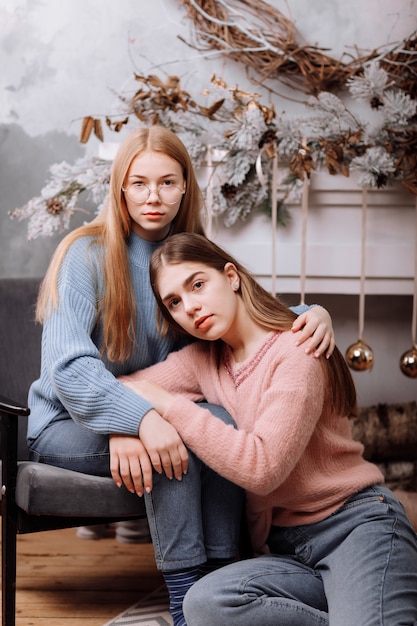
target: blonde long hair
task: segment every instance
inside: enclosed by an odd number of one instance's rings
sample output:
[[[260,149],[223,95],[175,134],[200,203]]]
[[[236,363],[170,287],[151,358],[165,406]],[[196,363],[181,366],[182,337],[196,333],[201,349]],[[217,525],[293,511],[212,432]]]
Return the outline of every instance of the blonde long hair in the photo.
[[[107,204],[101,213],[89,223],[77,228],[66,236],[57,247],[39,291],[36,313],[36,320],[42,323],[58,305],[58,279],[59,271],[66,253],[73,243],[81,237],[92,237],[94,242],[103,247],[102,264],[104,279],[104,294],[97,313],[103,324],[103,343],[102,350],[111,361],[124,361],[131,353],[133,346],[136,304],[133,293],[127,252],[126,241],[131,232],[131,220],[122,191],[128,171],[133,160],[144,151],[150,150],[166,154],[180,164],[186,184],[186,190],[177,215],[172,224],[172,233],[191,232],[205,235],[201,219],[203,200],[188,152],[181,140],[172,131],[157,125],[147,128],[140,128],[132,132],[120,145],[111,170],[109,196]]]
[[[287,331],[291,329],[293,321],[298,316],[281,302],[260,286],[251,273],[235,259],[213,242],[197,234],[182,233],[167,239],[152,255],[150,266],[150,276],[152,288],[161,314],[159,325],[162,333],[166,333],[170,327],[175,333],[187,334],[171,316],[168,309],[163,304],[158,289],[158,275],[165,265],[173,265],[187,262],[200,263],[218,271],[222,273],[226,264],[231,263],[235,265],[240,278],[240,285],[239,292],[249,315],[253,321],[266,330]],[[336,414],[344,416],[357,415],[357,402],[355,386],[348,367],[342,354],[336,347],[330,359],[321,358],[323,368],[328,384],[329,407],[333,409]]]

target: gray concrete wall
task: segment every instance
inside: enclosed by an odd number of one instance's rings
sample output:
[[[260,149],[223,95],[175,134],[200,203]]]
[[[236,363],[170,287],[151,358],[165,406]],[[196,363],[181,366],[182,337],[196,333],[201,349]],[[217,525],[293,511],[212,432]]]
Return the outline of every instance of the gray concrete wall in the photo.
[[[49,259],[61,237],[57,235],[49,238],[41,238],[31,241],[26,241],[26,223],[10,219],[7,211],[24,204],[32,197],[39,195],[40,190],[48,176],[48,168],[53,162],[65,160],[72,161],[84,152],[76,138],[61,131],[49,131],[42,135],[30,137],[19,124],[1,124],[0,129],[0,187],[1,191],[0,208],[0,277],[42,276],[46,269]]]

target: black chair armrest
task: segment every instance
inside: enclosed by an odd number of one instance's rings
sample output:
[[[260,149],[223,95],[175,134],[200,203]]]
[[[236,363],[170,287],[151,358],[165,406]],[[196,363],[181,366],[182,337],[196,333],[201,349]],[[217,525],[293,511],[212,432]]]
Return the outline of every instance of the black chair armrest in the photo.
[[[30,414],[30,410],[27,406],[23,406],[19,403],[17,403],[10,399],[0,395],[0,413],[3,412],[13,415],[18,415],[27,416]]]
[[[16,552],[17,516],[18,510],[16,503],[16,489],[18,458],[18,434],[19,416],[26,416],[30,414],[29,408],[0,395],[0,421],[1,443],[1,512],[2,522],[1,526],[2,562],[2,581],[10,581],[2,584],[2,625],[15,624],[15,608]]]
[[[0,396],[0,421],[1,443],[2,479],[2,517],[7,511],[7,500],[10,507],[15,506],[14,502],[16,485],[18,454],[18,424],[19,420],[15,417],[30,415],[30,409],[3,396]],[[7,489],[8,498],[5,497]]]

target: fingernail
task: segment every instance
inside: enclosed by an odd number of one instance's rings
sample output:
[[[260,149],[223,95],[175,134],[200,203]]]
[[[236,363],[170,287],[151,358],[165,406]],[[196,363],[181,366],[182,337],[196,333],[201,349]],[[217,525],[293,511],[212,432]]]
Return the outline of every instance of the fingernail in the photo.
[[[143,492],[139,491],[136,491],[136,495],[139,497],[142,497],[143,496]]]

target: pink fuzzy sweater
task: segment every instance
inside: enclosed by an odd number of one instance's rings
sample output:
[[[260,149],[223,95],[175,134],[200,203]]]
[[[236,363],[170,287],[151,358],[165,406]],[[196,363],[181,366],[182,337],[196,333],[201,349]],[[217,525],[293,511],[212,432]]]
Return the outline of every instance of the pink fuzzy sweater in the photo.
[[[332,414],[328,409],[323,361],[305,354],[304,348],[295,346],[296,336],[290,332],[271,332],[262,347],[245,362],[236,364],[228,347],[224,345],[220,357],[214,343],[198,342],[168,356],[166,361],[131,375],[130,380],[148,379],[158,383],[175,394],[173,401],[163,417],[175,426],[183,440],[203,461],[223,476],[247,490],[248,517],[255,551],[263,552],[271,524],[285,526],[314,523],[327,517],[352,495],[367,486],[384,482],[378,467],[362,459],[363,446],[352,439],[349,418]],[[223,423],[193,401],[202,399],[223,406],[233,417],[239,429]]]

